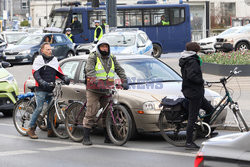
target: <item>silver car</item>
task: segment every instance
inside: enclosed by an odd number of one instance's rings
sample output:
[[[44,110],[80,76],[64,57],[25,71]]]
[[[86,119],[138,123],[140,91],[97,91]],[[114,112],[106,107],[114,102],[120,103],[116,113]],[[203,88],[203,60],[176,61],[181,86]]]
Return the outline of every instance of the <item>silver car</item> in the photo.
[[[122,67],[123,67],[129,80],[130,88],[129,90],[119,90],[115,97],[121,105],[123,105],[128,111],[133,121],[133,133],[140,132],[159,132],[158,123],[159,116],[161,109],[159,106],[161,99],[166,96],[172,98],[183,97],[181,90],[182,80],[181,76],[163,62],[151,56],[141,55],[116,55],[117,59]],[[85,93],[86,91],[86,86],[84,83],[85,78],[84,71],[84,67],[87,61],[88,55],[83,55],[62,60],[60,63],[63,72],[70,77],[72,81],[69,86],[63,86],[63,101],[74,100],[80,100],[85,101],[86,97]],[[221,98],[219,94],[206,88],[205,96],[213,105],[217,104]],[[227,110],[224,110],[212,127],[222,126],[225,121]],[[25,86],[34,85],[34,80],[28,80]]]

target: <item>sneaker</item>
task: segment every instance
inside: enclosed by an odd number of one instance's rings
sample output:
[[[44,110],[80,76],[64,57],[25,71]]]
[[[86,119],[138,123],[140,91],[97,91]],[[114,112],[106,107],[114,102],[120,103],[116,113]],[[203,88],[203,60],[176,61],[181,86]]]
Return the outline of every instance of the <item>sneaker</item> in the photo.
[[[27,135],[32,139],[38,139],[38,137],[35,133],[35,128],[29,128],[27,132]]]
[[[186,150],[198,150],[200,147],[194,143],[193,142],[191,143],[186,143],[185,148],[186,146]]]
[[[84,126],[83,131],[83,139],[82,144],[87,146],[92,145],[92,143],[90,139],[90,130],[92,129],[88,128],[85,128]]]

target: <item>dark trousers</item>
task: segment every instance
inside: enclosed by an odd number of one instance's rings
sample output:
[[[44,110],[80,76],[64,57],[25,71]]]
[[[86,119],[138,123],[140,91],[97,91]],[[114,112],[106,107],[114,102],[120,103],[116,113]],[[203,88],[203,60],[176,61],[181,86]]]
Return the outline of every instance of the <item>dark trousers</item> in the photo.
[[[213,111],[214,107],[209,103],[205,97],[201,97],[203,98],[197,98],[193,99],[187,98],[189,102],[189,112],[187,128],[187,138],[186,142],[189,143],[193,142],[193,134],[195,122],[197,121],[197,116],[198,118],[200,108],[207,112],[206,113],[206,114],[210,114]],[[204,119],[205,122],[209,123],[211,116],[211,115]]]

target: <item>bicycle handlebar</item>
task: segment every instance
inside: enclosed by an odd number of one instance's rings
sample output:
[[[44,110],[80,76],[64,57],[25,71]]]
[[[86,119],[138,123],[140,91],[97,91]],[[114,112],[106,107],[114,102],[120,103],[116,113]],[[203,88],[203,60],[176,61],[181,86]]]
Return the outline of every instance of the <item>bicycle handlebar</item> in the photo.
[[[216,84],[220,83],[224,84],[223,83],[225,84],[229,78],[230,78],[235,75],[239,74],[239,73],[243,71],[237,69],[239,68],[237,67],[236,66],[232,72],[231,70],[229,76],[221,78],[220,81],[212,82],[206,82],[206,84],[209,88],[210,86],[211,88],[212,84]]]

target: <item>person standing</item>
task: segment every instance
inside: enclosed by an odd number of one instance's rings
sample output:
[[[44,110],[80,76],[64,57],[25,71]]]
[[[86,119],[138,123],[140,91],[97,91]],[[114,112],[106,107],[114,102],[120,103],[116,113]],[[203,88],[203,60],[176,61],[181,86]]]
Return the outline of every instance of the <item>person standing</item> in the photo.
[[[35,82],[36,88],[35,87],[36,104],[36,108],[32,116],[27,133],[30,138],[33,139],[37,139],[38,137],[35,133],[36,126],[36,122],[43,108],[43,105],[46,101],[49,102],[51,101],[51,97],[50,95],[52,92],[54,88],[54,84],[55,82],[56,76],[63,80],[65,84],[69,84],[70,82],[69,78],[65,75],[63,74],[58,62],[57,58],[52,55],[52,52],[50,44],[51,43],[45,42],[41,45],[41,55],[38,55],[34,60],[32,72],[36,83]],[[47,121],[48,137],[55,137],[55,135],[52,129],[51,128],[51,124],[49,120],[49,112],[47,115]]]
[[[93,21],[95,22],[95,26],[96,28],[94,32],[94,42],[96,45],[101,38],[102,38],[103,34],[103,30],[101,26],[100,25],[100,21],[98,20]]]
[[[103,97],[109,93],[109,89],[114,88],[114,76],[116,72],[121,80],[123,89],[126,90],[129,88],[126,75],[124,70],[117,61],[115,56],[110,53],[110,48],[109,44],[105,39],[101,39],[97,44],[94,51],[90,54],[87,61],[85,70],[87,79],[87,89],[86,93],[87,103],[87,110],[85,116],[83,120],[83,134],[84,136],[83,141],[83,145],[92,145],[90,138],[90,131],[94,124],[95,118],[99,108],[98,107],[97,102],[99,102],[102,107],[106,106],[109,101],[111,97]],[[105,121],[107,113],[105,112],[102,116],[104,131],[105,129],[105,138],[104,142],[109,143],[111,142],[106,132]]]
[[[187,130],[186,149],[199,149],[199,146],[194,143],[193,140],[193,136],[194,126],[198,116],[200,108],[201,108],[206,111],[206,114],[210,115],[214,108],[213,107],[207,100],[204,96],[204,81],[202,75],[201,66],[202,62],[201,58],[197,55],[197,52],[200,51],[200,46],[195,42],[190,42],[186,44],[186,50],[180,54],[182,55],[182,56],[179,61],[179,65],[181,68],[182,80],[183,78],[182,87],[182,91],[186,99],[187,97],[189,104],[188,108],[189,112]],[[204,119],[204,121],[208,123],[210,120],[211,116],[209,116]]]
[[[66,33],[65,34],[72,43],[73,43],[73,35],[71,33],[71,28],[66,28]]]

